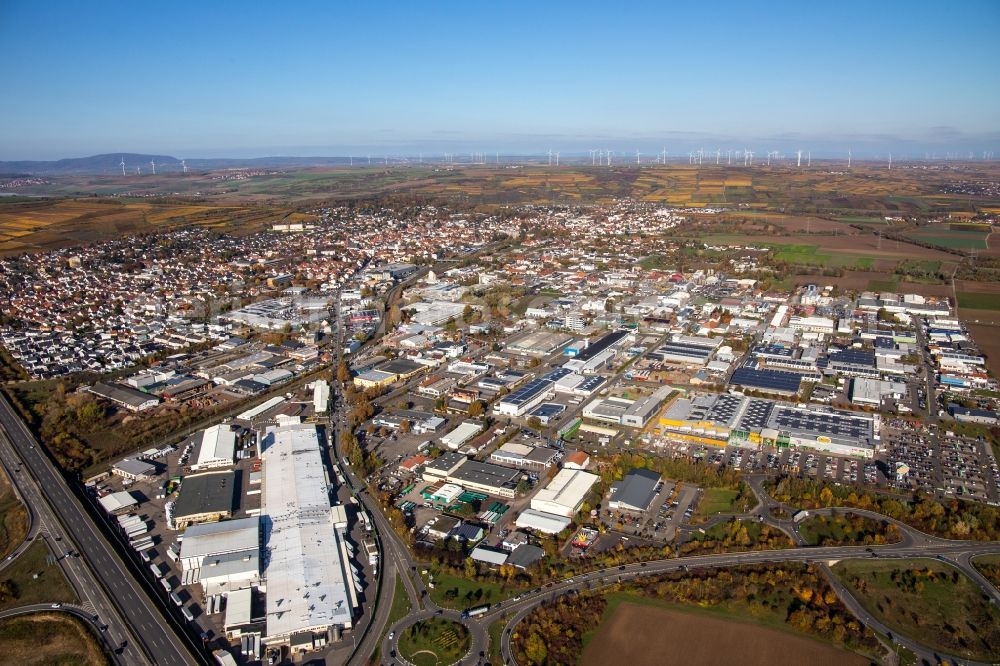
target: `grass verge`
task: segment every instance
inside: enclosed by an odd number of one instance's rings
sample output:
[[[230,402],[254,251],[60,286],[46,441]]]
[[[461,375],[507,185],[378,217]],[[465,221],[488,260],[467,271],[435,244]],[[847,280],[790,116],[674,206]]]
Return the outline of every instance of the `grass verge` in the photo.
[[[76,618],[62,613],[34,613],[0,620],[0,652],[4,657],[4,662],[24,666],[103,666],[111,663],[99,640],[85,624]]]
[[[0,573],[0,610],[24,605],[59,602],[74,603],[78,601],[78,596],[62,572],[58,564],[49,565],[46,557],[52,553],[44,541],[36,540]],[[33,577],[38,573],[38,578]]]
[[[1000,611],[987,601],[979,587],[956,569],[939,561],[927,559],[885,561],[847,560],[834,565],[833,570],[869,612],[894,631],[914,639],[930,648],[972,659],[994,662],[1000,659]]]

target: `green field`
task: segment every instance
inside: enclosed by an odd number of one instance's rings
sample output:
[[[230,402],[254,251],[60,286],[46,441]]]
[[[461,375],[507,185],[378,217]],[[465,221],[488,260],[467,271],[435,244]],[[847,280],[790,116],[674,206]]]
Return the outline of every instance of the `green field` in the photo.
[[[847,560],[834,565],[833,570],[869,612],[894,630],[931,648],[971,659],[994,662],[1000,659],[1000,611],[986,600],[980,588],[954,568],[944,563],[928,559],[906,560]]]
[[[982,293],[958,292],[958,304],[960,308],[964,308],[984,310],[1000,310],[1000,293]]]
[[[698,505],[697,512],[698,515],[707,517],[721,513],[734,513],[736,510],[734,503],[740,493],[737,489],[715,488],[706,488]]]
[[[443,666],[457,662],[468,652],[471,642],[468,630],[462,624],[441,618],[436,618],[420,621],[402,631],[398,640],[399,654],[415,666]]]
[[[401,576],[406,574],[401,573],[397,575],[394,591],[393,599],[386,625],[387,628],[404,617],[411,611],[412,607],[403,582]]]
[[[51,552],[44,541],[37,540],[12,561],[0,574],[0,585],[9,584],[12,588],[12,594],[0,595],[0,610],[25,605],[56,602],[65,602],[74,603],[78,601],[77,595],[65,577],[58,565],[49,565],[45,559]],[[32,576],[39,574],[37,580]]]
[[[488,629],[490,643],[488,653],[490,663],[495,664],[502,664],[501,640],[503,629],[507,621],[507,616],[504,617],[492,623]]]
[[[519,593],[521,589],[514,587],[505,587],[493,582],[482,582],[463,578],[439,571],[432,571],[434,588],[429,590],[429,596],[439,606],[461,610],[474,606],[487,603],[492,603],[512,597]]]
[[[947,227],[927,227],[911,231],[907,235],[917,240],[944,248],[955,249],[988,249],[987,239],[988,234],[977,231],[965,231]]]
[[[898,280],[893,279],[889,280],[870,280],[868,284],[868,290],[879,292],[895,292],[899,286]]]
[[[871,270],[874,263],[874,258],[865,256],[847,253],[819,253],[819,246],[813,245],[777,245],[767,244],[775,249],[775,259],[791,264],[813,266],[852,268],[860,270]]]

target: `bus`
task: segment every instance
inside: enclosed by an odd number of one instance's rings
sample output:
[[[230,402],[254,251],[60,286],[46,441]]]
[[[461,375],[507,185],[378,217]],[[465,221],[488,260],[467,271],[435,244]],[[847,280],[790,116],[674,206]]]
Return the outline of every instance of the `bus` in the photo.
[[[181,608],[182,615],[189,621],[193,621],[194,617],[193,613],[190,609],[190,607],[185,606]]]
[[[479,616],[484,614],[488,612],[490,608],[490,604],[486,604],[480,606],[474,607],[463,611],[461,615],[462,619],[466,619]]]
[[[170,592],[169,596],[171,600],[175,605],[179,607],[183,606],[183,602],[177,592]]]

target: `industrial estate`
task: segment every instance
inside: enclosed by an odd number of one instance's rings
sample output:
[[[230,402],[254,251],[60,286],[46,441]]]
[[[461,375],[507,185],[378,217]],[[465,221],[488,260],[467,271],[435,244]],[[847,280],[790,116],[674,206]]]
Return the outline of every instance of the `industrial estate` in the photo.
[[[975,644],[939,629],[908,633],[852,582],[853,562],[930,561],[995,600],[993,553],[1000,553],[997,385],[990,328],[962,313],[964,285],[913,279],[902,247],[892,277],[858,280],[851,271],[795,266],[770,236],[754,241],[755,221],[738,244],[703,238],[703,229],[751,220],[737,205],[681,206],[623,198],[610,203],[500,205],[484,212],[442,201],[357,207],[333,204],[301,209],[301,223],[274,222],[234,235],[196,226],[0,258],[8,470],[15,482],[46,486],[37,465],[56,470],[109,555],[134,582],[136,600],[119,599],[113,576],[84,552],[58,502],[37,533],[79,586],[94,582],[93,620],[115,659],[130,663],[171,661],[133,620],[129,602],[149,605],[178,662],[422,663],[414,648],[466,663],[558,663],[587,654],[579,640],[547,644],[538,632],[575,595],[586,612],[562,621],[573,633],[605,632],[599,608],[620,595],[668,605],[654,593],[694,576],[705,588],[672,603],[701,603],[723,569],[827,589],[826,602],[775,608],[784,631],[811,634],[872,661],[892,659],[898,650],[989,662],[998,644]],[[807,222],[785,212],[779,228],[795,234],[800,223],[861,245],[885,232],[823,216]],[[980,255],[946,254],[954,277],[993,268],[988,249]],[[797,606],[835,618],[842,630],[798,626]],[[992,228],[989,197],[980,210],[952,226]],[[653,176],[699,168],[655,163],[630,169]],[[907,216],[899,225],[949,224],[944,213]],[[815,177],[844,168],[820,162]]]
[[[574,4],[253,3],[156,6],[7,1],[0,11],[0,39],[9,53],[0,108],[0,662],[30,666],[619,666],[943,666],[1000,664],[1000,241],[1000,95],[995,68],[1000,5],[986,1],[767,6],[760,3],[643,3],[605,9]]]

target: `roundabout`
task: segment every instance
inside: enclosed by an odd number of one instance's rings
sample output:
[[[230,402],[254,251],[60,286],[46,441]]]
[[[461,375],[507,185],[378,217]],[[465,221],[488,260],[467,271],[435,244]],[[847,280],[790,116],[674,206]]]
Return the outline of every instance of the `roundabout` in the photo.
[[[399,630],[396,647],[399,658],[415,666],[449,666],[463,659],[471,647],[471,633],[465,626],[458,622],[442,617],[433,617],[417,620],[408,626]]]

